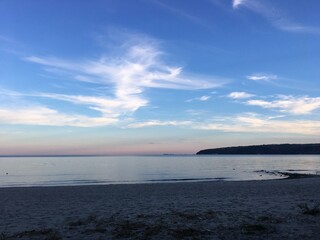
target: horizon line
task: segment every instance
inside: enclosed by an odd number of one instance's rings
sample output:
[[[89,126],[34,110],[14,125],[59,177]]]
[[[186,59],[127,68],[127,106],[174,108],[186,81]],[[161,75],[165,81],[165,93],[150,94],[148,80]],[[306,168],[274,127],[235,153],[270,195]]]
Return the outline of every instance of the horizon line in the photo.
[[[122,156],[189,156],[196,155],[196,153],[191,154],[185,153],[180,154],[168,153],[165,153],[161,154],[6,154],[0,155],[0,158],[11,157],[103,157]]]

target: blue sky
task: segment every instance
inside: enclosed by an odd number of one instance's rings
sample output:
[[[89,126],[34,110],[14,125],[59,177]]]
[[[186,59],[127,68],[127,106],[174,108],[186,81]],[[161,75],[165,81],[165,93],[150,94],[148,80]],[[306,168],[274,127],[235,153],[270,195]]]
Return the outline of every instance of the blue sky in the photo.
[[[192,153],[204,148],[251,144],[320,142],[320,53],[320,2],[316,0],[201,0],[108,0],[76,1],[32,0],[28,1],[2,0],[0,7],[0,154],[137,154]]]

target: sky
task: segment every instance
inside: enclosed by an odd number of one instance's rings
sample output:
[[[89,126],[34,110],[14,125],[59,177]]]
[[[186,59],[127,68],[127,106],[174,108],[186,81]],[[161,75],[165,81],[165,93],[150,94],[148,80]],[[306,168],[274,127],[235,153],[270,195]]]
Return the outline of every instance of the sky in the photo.
[[[313,0],[127,0],[57,1],[53,0],[0,0],[0,155],[16,154],[101,154],[120,155],[143,154],[191,154],[206,148],[259,144],[282,143],[309,143],[320,142],[320,1]]]

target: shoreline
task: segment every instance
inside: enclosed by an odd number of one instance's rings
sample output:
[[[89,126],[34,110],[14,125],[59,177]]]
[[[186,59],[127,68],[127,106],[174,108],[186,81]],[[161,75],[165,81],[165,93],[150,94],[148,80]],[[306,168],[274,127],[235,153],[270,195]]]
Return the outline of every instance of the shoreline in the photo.
[[[114,182],[110,183],[100,182],[86,184],[62,185],[34,185],[0,186],[0,191],[1,189],[20,188],[43,188],[60,187],[64,187],[99,186],[122,185],[132,185],[165,184],[191,183],[212,182],[242,182],[263,181],[267,181],[288,180],[293,179],[316,178],[320,178],[320,174],[316,174],[302,173],[278,171],[276,170],[274,171],[260,170],[256,173],[263,173],[267,175],[271,175],[278,176],[278,178],[273,178],[269,179],[267,178],[263,179],[241,180],[234,180],[226,178],[201,178],[175,179],[155,180],[151,180],[143,182]]]
[[[320,203],[320,177],[288,179],[284,181],[273,180],[243,181],[217,181],[135,184],[41,187],[0,188],[0,233],[8,239],[157,239],[281,239],[285,238],[294,239],[317,239],[320,234],[320,207],[316,206]],[[316,214],[309,214],[313,208]]]

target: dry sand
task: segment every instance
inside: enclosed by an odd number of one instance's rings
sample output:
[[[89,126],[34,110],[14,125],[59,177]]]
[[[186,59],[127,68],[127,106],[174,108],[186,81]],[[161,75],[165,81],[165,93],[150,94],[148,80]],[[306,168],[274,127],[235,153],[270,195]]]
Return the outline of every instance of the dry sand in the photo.
[[[137,239],[286,239],[320,239],[320,205],[320,177],[297,179],[261,181],[233,182],[162,183],[158,184],[119,185],[97,186],[53,187],[7,188],[0,189],[0,240],[9,239]]]

